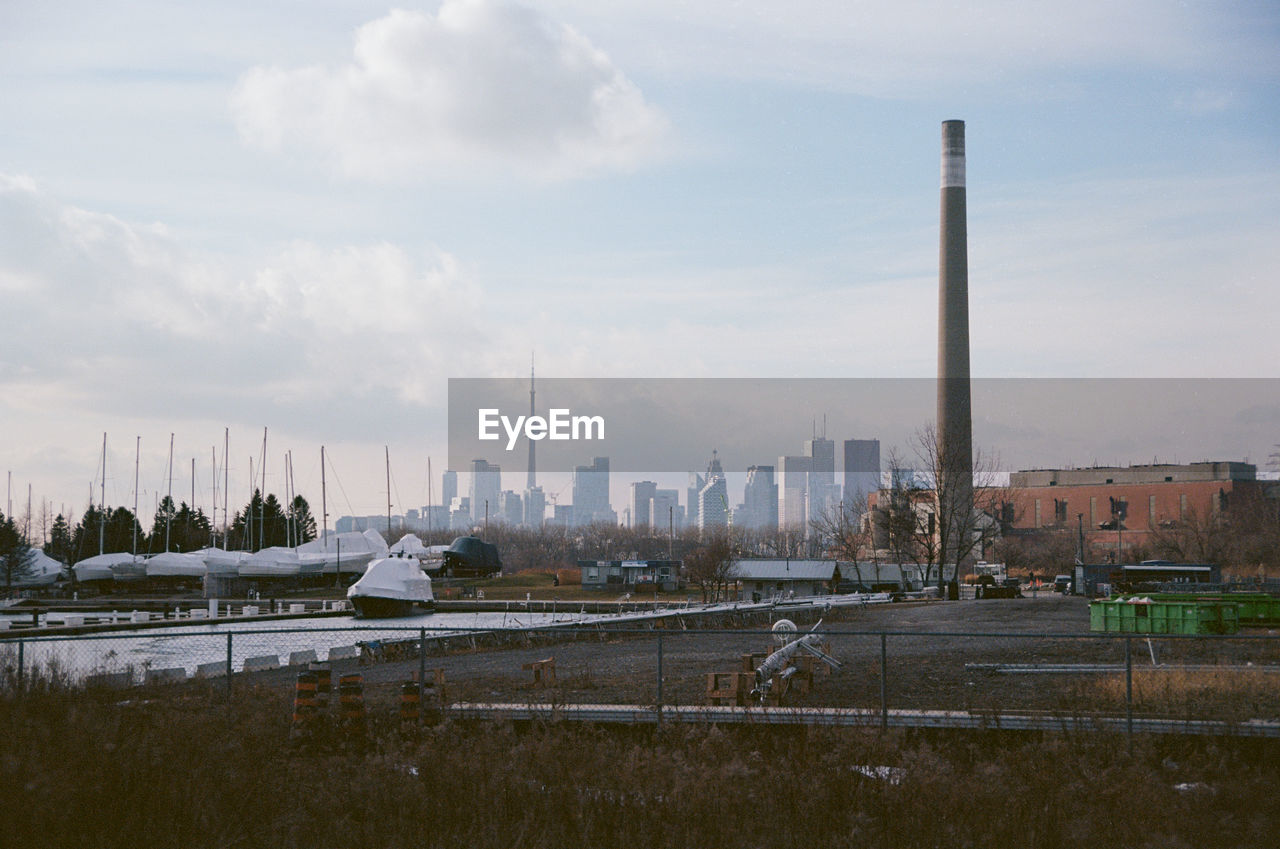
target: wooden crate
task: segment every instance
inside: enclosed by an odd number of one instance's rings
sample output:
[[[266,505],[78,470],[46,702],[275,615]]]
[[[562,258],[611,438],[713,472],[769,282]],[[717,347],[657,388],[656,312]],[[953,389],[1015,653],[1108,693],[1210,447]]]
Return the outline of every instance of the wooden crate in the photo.
[[[726,705],[744,706],[749,702],[751,689],[754,685],[754,674],[735,672],[727,673],[707,673],[706,704],[711,706]]]

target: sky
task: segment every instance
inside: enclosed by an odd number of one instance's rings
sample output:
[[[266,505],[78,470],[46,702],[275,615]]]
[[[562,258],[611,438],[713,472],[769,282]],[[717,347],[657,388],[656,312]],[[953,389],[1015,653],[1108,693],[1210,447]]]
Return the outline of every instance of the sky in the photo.
[[[385,511],[389,454],[395,512],[427,503],[429,458],[437,481],[446,455],[448,379],[524,376],[534,355],[539,374],[558,377],[930,377],[935,367],[940,122],[966,120],[973,373],[987,377],[1280,377],[1280,8],[1270,2],[821,2],[451,0],[397,5],[337,0],[200,3],[17,1],[0,4],[0,462],[17,515],[28,498],[77,516],[102,482],[102,434],[107,434],[106,503],[131,507],[136,489],[144,516],[167,489],[171,433],[175,497],[200,503],[208,504],[228,431],[232,506],[248,500],[250,457],[259,476],[266,428],[266,489],[284,492],[285,452],[292,452],[294,489],[319,501],[320,445],[327,447],[329,515]],[[786,410],[797,419],[794,454],[821,410]],[[1239,456],[1264,465],[1272,443],[1235,446]],[[1148,462],[1163,446],[1142,444],[1120,462]],[[1275,412],[1280,443],[1280,398],[1261,398],[1259,410]]]

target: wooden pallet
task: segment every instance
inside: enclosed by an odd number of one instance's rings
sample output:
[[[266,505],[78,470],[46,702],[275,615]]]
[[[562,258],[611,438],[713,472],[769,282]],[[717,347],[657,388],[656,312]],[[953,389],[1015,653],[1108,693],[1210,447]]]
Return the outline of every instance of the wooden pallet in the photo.
[[[706,704],[710,706],[728,705],[733,706],[743,706],[749,703],[751,690],[754,685],[754,673],[731,672],[727,673],[707,673]]]
[[[545,659],[522,664],[522,670],[531,671],[533,679],[532,683],[536,687],[543,687],[554,686],[556,682],[555,659],[554,656]]]

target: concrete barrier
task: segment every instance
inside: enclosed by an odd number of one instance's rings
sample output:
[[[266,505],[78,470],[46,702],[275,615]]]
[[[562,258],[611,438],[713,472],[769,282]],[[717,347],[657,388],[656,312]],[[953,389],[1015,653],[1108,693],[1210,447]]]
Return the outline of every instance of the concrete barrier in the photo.
[[[0,631],[4,631],[9,630],[10,626],[10,620],[6,619],[0,619]]]
[[[256,616],[260,614],[259,606],[255,605],[243,605],[241,611],[241,616]]]
[[[85,687],[101,687],[120,688],[132,686],[133,677],[130,671],[111,673],[103,673],[85,676]]]
[[[226,676],[226,662],[223,660],[200,664],[196,670],[195,677],[200,678],[206,678]]]
[[[290,603],[289,608],[289,614],[304,614],[306,608],[304,603]]]
[[[243,668],[243,672],[250,672],[270,670],[279,668],[279,657],[275,655],[248,658],[244,661]]]
[[[130,618],[130,623],[145,623],[150,621],[151,617],[150,613],[143,611],[132,611]]]
[[[85,619],[84,615],[68,614],[64,617],[63,625],[69,627],[78,627],[84,625]]]
[[[352,659],[358,658],[359,654],[358,647],[353,645],[351,646],[333,647],[329,649],[328,658],[329,661]]]
[[[317,653],[313,650],[291,652],[289,656],[288,666],[293,666],[306,665],[311,663],[317,661]]]
[[[156,683],[171,683],[184,681],[188,678],[185,668],[179,667],[174,668],[152,669],[146,671],[145,682],[149,684]]]
[[[209,615],[208,610],[204,608],[191,608],[189,612],[189,619],[207,619]]]

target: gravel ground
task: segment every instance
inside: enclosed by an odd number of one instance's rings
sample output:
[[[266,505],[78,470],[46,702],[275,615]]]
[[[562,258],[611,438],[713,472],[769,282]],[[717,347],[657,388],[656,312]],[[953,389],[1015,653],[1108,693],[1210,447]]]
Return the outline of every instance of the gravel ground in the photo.
[[[881,605],[829,613],[824,624],[832,653],[844,666],[830,675],[820,675],[808,694],[792,693],[786,705],[879,708],[881,680],[881,636],[856,632],[893,632],[885,638],[887,666],[886,694],[889,708],[1124,713],[1124,673],[1004,674],[972,668],[966,664],[1124,664],[1124,641],[1090,637],[1087,600],[1043,593],[1038,598]],[[670,630],[629,634],[582,634],[575,640],[474,650],[459,640],[445,653],[427,656],[427,669],[444,669],[447,701],[655,704],[657,697],[658,642],[662,644],[663,704],[704,704],[708,673],[740,671],[743,654],[767,651],[775,644],[765,627],[747,632]],[[1152,653],[1161,664],[1280,665],[1280,640],[1154,639],[1134,638],[1130,644],[1135,672],[1135,706],[1142,714],[1231,718],[1278,718],[1280,706],[1273,696],[1280,672],[1191,674],[1150,670]],[[415,659],[364,666],[339,666],[333,673],[361,672],[370,709],[392,709],[400,687],[420,666]],[[536,687],[525,664],[551,657],[555,659],[557,681],[554,687]],[[261,680],[291,687],[292,674],[277,673]]]

